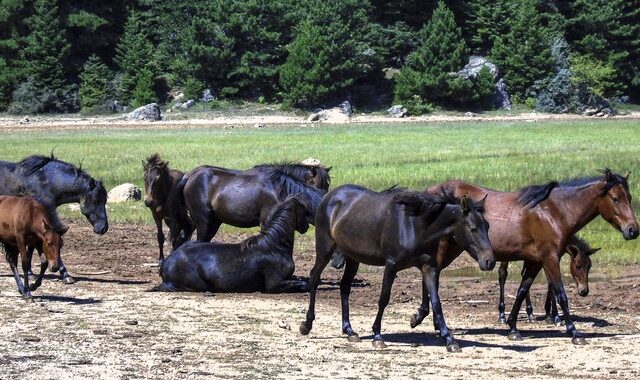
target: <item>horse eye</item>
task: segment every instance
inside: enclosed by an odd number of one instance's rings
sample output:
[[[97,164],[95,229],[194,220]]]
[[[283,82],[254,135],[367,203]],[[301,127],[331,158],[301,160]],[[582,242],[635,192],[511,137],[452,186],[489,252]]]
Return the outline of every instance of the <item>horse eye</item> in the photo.
[[[619,202],[619,198],[614,196],[613,195],[612,199],[614,203],[618,203]]]
[[[477,233],[477,228],[473,227],[471,227],[470,230],[472,233]]]

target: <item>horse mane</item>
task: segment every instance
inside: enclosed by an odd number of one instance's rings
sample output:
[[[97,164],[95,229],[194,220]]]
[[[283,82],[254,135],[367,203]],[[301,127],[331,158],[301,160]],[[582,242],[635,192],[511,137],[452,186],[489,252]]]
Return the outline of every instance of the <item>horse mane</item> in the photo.
[[[606,184],[602,191],[603,194],[608,192],[611,188],[617,185],[621,185],[628,193],[629,189],[629,185],[626,178],[618,174],[609,171],[609,169],[605,169],[601,171],[606,174],[603,176],[596,176],[573,179],[560,182],[560,187],[578,187],[588,185],[594,182],[599,181],[606,181]],[[607,177],[607,173],[609,174]]]
[[[291,229],[295,229],[296,219],[297,204],[304,205],[296,195],[288,198],[279,204],[277,206],[270,218],[265,222],[258,235],[251,236],[240,243],[241,250],[251,249],[255,248],[259,251],[267,251],[277,247],[284,249],[288,249],[290,244],[286,238]]]
[[[542,185],[533,185],[522,188],[519,193],[518,198],[518,202],[523,206],[530,208],[534,208],[540,203],[548,198],[552,190],[560,185],[557,181],[552,181]]]
[[[42,168],[46,165],[51,162],[63,162],[54,157],[52,152],[50,156],[38,155],[33,155],[26,157],[22,160],[20,162],[16,163],[16,167],[22,171],[27,176],[31,175]]]
[[[393,202],[404,206],[408,215],[413,216],[425,215],[425,210],[428,209],[427,216],[428,222],[433,221],[447,205],[460,205],[459,200],[455,198],[453,191],[444,189],[437,193],[418,192],[395,187],[385,190],[393,194]],[[468,199],[469,207],[475,210],[483,211],[479,202]]]
[[[153,168],[161,171],[166,170],[168,170],[168,162],[161,159],[159,154],[158,153],[154,153],[154,154],[147,158],[147,164],[149,168]]]
[[[269,168],[268,172],[269,178],[278,191],[278,197],[280,201],[285,200],[289,195],[302,194],[310,200],[310,205],[313,210],[315,210],[322,199],[326,192],[309,185],[306,185],[303,181],[292,176],[276,166]]]
[[[321,183],[325,184],[327,189],[330,185],[331,178],[327,169],[321,166],[300,164],[291,161],[287,162],[268,164],[262,164],[254,166],[254,169],[260,169],[268,171],[274,170],[301,181],[304,181],[307,174],[311,169],[316,169],[315,173],[320,179]]]

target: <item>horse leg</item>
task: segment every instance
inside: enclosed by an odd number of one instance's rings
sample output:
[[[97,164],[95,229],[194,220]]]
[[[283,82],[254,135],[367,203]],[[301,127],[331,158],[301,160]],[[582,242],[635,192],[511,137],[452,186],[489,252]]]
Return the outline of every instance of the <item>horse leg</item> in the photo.
[[[31,266],[31,257],[27,254],[27,250],[26,243],[20,237],[17,241],[18,250],[21,261],[24,277],[24,281],[22,295],[23,299],[27,300],[31,300],[32,296],[29,289],[29,273]]]
[[[6,258],[12,271],[13,275],[17,285],[18,291],[22,296],[25,290],[25,289],[21,278],[18,271],[17,264],[19,253],[15,247],[11,247],[5,244]]]
[[[373,339],[373,346],[379,348],[385,348],[386,346],[381,336],[381,324],[384,311],[390,300],[391,290],[397,271],[395,263],[387,260],[383,277],[382,287],[378,307],[378,311],[372,328],[374,336]]]
[[[562,309],[565,322],[567,334],[572,337],[572,343],[576,345],[583,345],[587,343],[581,333],[576,328],[571,318],[569,308],[567,295],[563,285],[559,265],[557,261],[552,265],[546,265],[544,269],[550,284],[552,285],[558,303]]]
[[[531,263],[525,262],[523,268],[521,283],[517,292],[516,299],[510,314],[507,320],[507,323],[510,329],[508,336],[509,340],[523,340],[517,328],[517,320],[520,309],[525,298],[536,276],[542,267],[539,263]]]
[[[429,292],[426,286],[424,281],[421,282],[422,288],[422,301],[421,305],[417,310],[415,314],[411,317],[410,324],[411,327],[414,328],[421,324],[425,318],[429,313],[429,305],[430,301],[429,296]]]
[[[359,263],[354,260],[345,257],[345,269],[340,284],[341,307],[342,311],[342,332],[346,334],[349,342],[361,342],[358,334],[354,332],[350,323],[349,298],[350,293],[353,280],[354,279],[359,267]]]
[[[34,291],[38,289],[41,285],[43,280],[44,275],[48,266],[48,262],[46,258],[42,253],[41,249],[38,249],[38,252],[41,263],[40,266],[40,271],[33,284],[30,285],[29,290]],[[29,246],[27,250],[27,253],[29,257],[28,261],[30,262],[34,251],[34,247]]]
[[[448,352],[459,352],[461,350],[453,335],[448,328],[443,314],[442,307],[438,292],[439,278],[439,270],[431,266],[424,264],[421,268],[423,275],[424,286],[428,289],[434,318],[434,328],[440,331],[439,336],[444,339],[446,346]]]
[[[316,258],[315,263],[310,273],[309,286],[309,290],[310,294],[309,299],[309,307],[306,314],[306,319],[300,325],[299,330],[302,335],[308,335],[312,328],[313,322],[315,319],[315,304],[317,289],[320,282],[320,275],[330,260],[332,254],[335,249],[335,243],[331,237],[325,231],[324,233],[317,228],[316,231]]]
[[[499,316],[498,323],[506,323],[504,293],[505,284],[508,273],[508,268],[509,262],[501,262],[498,272],[499,274],[499,302],[498,306]]]
[[[548,285],[548,289],[545,304],[545,309],[546,315],[545,320],[548,324],[552,324],[557,326],[561,326],[562,322],[559,316],[553,288],[550,282]]]
[[[67,285],[76,283],[76,281],[68,272],[65,266],[61,257],[60,256],[59,262],[60,260],[60,267],[59,271],[61,276],[62,282]]]
[[[163,248],[165,240],[165,236],[163,230],[163,221],[154,211],[153,216],[154,220],[156,224],[157,230],[157,239],[159,247],[159,257],[158,262],[160,266],[164,260],[164,255]]]
[[[332,256],[330,263],[332,267],[338,269],[342,268],[345,264],[345,259],[344,255],[340,252],[336,250]]]
[[[215,235],[219,229],[222,224],[217,218],[213,217],[209,220],[196,222],[196,237],[197,241],[204,242],[210,242]]]

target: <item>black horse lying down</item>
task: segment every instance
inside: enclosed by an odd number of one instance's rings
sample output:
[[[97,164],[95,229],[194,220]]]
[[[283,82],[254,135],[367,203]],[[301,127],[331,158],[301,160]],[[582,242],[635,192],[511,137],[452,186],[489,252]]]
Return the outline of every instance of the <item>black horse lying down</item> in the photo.
[[[249,238],[238,244],[195,242],[190,242],[181,246],[164,261],[160,269],[160,275],[163,281],[157,290],[172,291],[250,292],[255,291],[277,292],[284,291],[306,291],[308,283],[290,279],[295,268],[292,256],[295,230],[304,234],[309,226],[307,220],[307,205],[301,196],[297,195],[288,198],[279,204],[258,235]]]

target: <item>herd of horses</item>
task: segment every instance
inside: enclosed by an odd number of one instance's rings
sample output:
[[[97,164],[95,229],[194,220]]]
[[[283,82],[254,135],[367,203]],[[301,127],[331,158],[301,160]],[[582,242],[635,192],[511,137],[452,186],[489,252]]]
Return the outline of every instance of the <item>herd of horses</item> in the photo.
[[[605,169],[600,176],[528,186],[514,192],[496,191],[454,179],[419,191],[395,187],[378,192],[349,183],[330,190],[330,167],[289,163],[256,166],[245,171],[206,165],[184,172],[172,169],[157,153],[143,161],[146,206],[150,209],[157,227],[160,283],[156,290],[174,291],[246,292],[251,291],[282,292],[309,291],[309,305],[305,320],[300,324],[300,334],[310,334],[315,316],[315,302],[322,272],[329,263],[344,270],[340,284],[342,331],[351,342],[361,340],[349,321],[349,293],[360,264],[384,267],[378,310],[373,326],[373,345],[385,347],[381,332],[381,322],[397,272],[412,267],[418,268],[422,275],[422,303],[410,320],[412,328],[420,325],[432,309],[433,325],[450,352],[460,351],[459,346],[446,324],[438,294],[440,272],[464,251],[473,257],[482,271],[492,270],[498,260],[500,284],[499,319],[508,325],[510,340],[522,340],[516,322],[523,302],[527,302],[527,315],[531,321],[533,312],[529,297],[529,289],[539,272],[543,269],[549,282],[545,310],[548,323],[560,324],[556,301],[562,310],[567,332],[574,344],[584,344],[585,340],[572,321],[560,270],[560,259],[567,252],[571,258],[570,268],[581,296],[588,295],[588,276],[594,249],[575,234],[599,214],[628,240],[638,238],[638,226],[631,204],[628,178]],[[75,282],[64,267],[60,254],[64,234],[68,228],[57,217],[56,206],[76,201],[96,233],[103,234],[108,230],[106,207],[107,194],[103,185],[80,168],[50,156],[33,155],[15,163],[0,160],[0,238],[21,295],[28,300],[41,283],[45,270],[59,271],[66,283]],[[316,257],[308,282],[294,277],[293,251],[295,232],[305,233],[311,224],[315,226]],[[523,261],[522,278],[511,313],[505,316],[504,287],[508,264],[512,261]],[[260,233],[239,243],[211,242],[222,223],[243,228],[260,226]],[[28,285],[32,255],[36,249],[41,257],[41,270],[34,284]],[[171,253],[165,259],[163,223],[168,224]],[[18,258],[22,261],[24,285],[20,278],[17,266]]]

